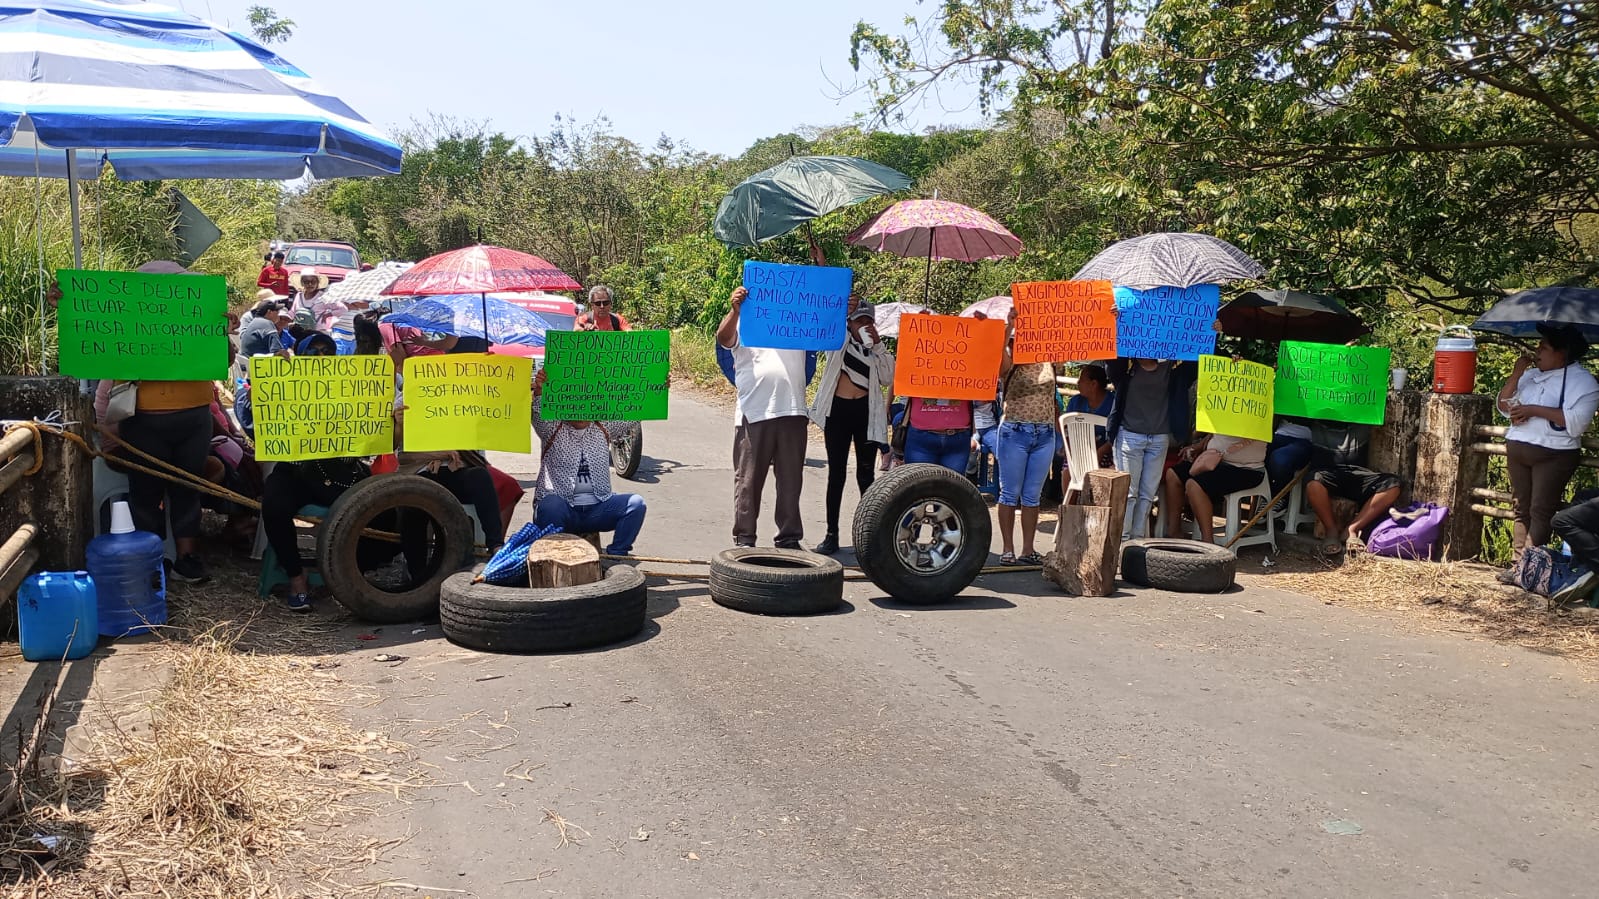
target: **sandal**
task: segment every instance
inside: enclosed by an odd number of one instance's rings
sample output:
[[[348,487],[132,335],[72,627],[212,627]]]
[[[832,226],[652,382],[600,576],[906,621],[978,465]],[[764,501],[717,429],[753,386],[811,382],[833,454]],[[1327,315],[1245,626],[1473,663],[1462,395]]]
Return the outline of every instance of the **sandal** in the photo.
[[[1019,557],[1016,560],[1018,565],[1039,566],[1043,564],[1043,556],[1035,551]]]
[[[1012,566],[1019,564],[1016,555],[1012,552],[1006,552],[1001,555],[999,560],[1001,565]]]
[[[1322,546],[1322,554],[1329,558],[1336,558],[1346,553],[1347,549],[1346,545],[1342,543],[1333,541],[1329,541]]]

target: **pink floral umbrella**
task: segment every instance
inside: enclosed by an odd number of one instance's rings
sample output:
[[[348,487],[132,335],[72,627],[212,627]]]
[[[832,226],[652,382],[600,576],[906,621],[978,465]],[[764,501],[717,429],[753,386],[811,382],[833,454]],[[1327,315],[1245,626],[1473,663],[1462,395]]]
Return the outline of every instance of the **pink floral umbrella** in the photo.
[[[925,257],[928,261],[926,289],[929,294],[931,265],[934,259],[970,262],[986,259],[1011,258],[1019,255],[1023,248],[1020,240],[988,215],[964,205],[937,199],[899,201],[846,237],[849,244],[910,258]]]

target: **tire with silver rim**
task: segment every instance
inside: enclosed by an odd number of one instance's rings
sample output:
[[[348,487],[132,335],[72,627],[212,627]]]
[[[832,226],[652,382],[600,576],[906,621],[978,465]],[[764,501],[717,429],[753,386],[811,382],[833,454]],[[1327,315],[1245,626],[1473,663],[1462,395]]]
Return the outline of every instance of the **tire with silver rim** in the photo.
[[[863,496],[854,518],[853,539],[859,567],[875,585],[899,601],[920,604],[940,603],[953,598],[971,584],[986,563],[993,531],[986,503],[976,488],[962,475],[934,464],[907,464],[880,476]]]

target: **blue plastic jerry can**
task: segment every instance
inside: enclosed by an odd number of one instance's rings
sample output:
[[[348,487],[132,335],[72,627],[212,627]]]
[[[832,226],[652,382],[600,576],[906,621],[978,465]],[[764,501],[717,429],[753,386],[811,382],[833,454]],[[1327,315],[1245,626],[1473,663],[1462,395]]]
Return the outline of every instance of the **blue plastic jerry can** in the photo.
[[[43,572],[25,579],[18,592],[19,640],[23,657],[30,661],[57,661],[83,658],[94,650],[99,635],[96,593],[92,580],[86,571],[71,572]]]

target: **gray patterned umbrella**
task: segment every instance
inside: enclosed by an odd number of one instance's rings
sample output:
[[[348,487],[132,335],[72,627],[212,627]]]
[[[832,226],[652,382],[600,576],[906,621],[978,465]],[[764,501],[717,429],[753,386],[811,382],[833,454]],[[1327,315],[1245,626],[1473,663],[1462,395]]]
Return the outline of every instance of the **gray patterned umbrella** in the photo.
[[[1221,239],[1206,234],[1165,232],[1145,235],[1121,241],[1106,248],[1075,274],[1076,280],[1107,280],[1118,286],[1143,289],[1165,286],[1186,288],[1201,284],[1217,284],[1238,280],[1256,280],[1265,274],[1264,267],[1236,247]]]

